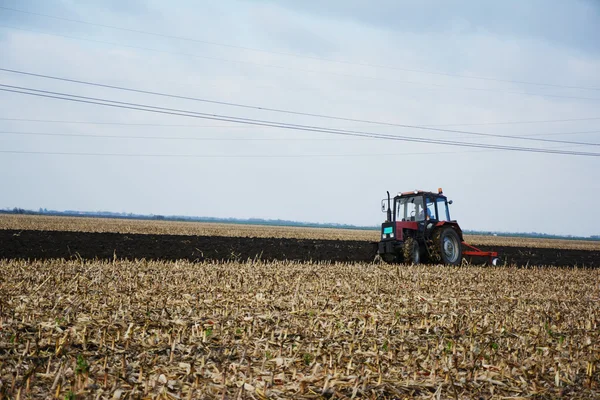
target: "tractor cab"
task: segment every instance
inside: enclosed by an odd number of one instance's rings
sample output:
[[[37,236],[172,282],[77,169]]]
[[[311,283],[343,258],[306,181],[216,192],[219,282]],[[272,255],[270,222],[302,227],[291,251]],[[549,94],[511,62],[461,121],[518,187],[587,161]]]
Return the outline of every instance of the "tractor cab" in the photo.
[[[417,190],[410,192],[400,193],[393,198],[393,203],[388,192],[388,198],[381,201],[382,211],[387,213],[387,218],[383,225],[393,226],[402,229],[416,229],[417,225],[423,225],[425,221],[436,222],[442,221],[451,222],[449,208],[452,201],[448,201],[439,188],[438,193],[421,191]]]
[[[388,191],[388,198],[382,201],[382,211],[387,213],[387,219],[382,225],[382,240],[399,240],[403,242],[405,235],[414,236],[420,240],[424,239],[423,234],[426,229],[446,223],[451,223],[450,215],[448,207],[452,202],[447,200],[440,188],[437,193],[418,190],[400,193],[393,198],[393,203]]]
[[[413,222],[421,222],[429,220],[442,221],[450,221],[450,215],[448,207],[449,202],[445,196],[440,193],[422,192],[417,191],[400,194],[394,198],[393,212],[391,214],[391,222],[399,221],[404,222],[408,221]]]

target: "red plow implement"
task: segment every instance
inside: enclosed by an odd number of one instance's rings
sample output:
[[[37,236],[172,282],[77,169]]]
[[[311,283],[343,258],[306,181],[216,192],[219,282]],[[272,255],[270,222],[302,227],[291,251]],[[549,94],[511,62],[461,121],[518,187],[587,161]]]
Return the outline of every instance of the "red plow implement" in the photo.
[[[469,262],[474,264],[489,263],[489,265],[497,265],[498,261],[498,253],[493,251],[484,251],[474,246],[470,245],[465,242],[462,242],[463,250],[463,255]]]

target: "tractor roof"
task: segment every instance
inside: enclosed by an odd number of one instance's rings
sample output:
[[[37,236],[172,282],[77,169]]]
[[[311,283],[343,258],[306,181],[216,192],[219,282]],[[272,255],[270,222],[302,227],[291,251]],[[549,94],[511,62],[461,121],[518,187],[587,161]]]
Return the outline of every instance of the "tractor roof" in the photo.
[[[446,197],[440,188],[437,193],[435,192],[426,191],[420,190],[416,190],[407,192],[403,192],[399,193],[397,197],[407,197],[419,195],[428,195],[432,197]]]

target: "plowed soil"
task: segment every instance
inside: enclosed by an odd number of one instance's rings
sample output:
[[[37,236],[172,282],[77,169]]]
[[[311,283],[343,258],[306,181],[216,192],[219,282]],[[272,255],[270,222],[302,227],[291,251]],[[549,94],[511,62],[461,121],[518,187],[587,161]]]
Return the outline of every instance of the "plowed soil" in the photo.
[[[24,230],[0,230],[0,259],[54,259],[58,258],[109,259],[188,260],[192,261],[215,260],[245,260],[249,259],[313,261],[373,261],[375,254],[375,245],[365,241],[248,237],[165,235],[105,233]],[[493,250],[499,252],[501,264],[513,264],[523,266],[573,266],[600,267],[600,251],[561,249],[499,246],[490,247],[481,246],[482,250]]]

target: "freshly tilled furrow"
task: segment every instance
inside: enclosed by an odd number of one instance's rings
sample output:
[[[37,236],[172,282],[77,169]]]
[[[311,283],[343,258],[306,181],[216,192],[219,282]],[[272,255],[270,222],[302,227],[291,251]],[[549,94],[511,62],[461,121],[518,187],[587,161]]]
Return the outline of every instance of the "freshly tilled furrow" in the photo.
[[[251,259],[271,261],[276,260],[315,261],[372,261],[376,251],[372,243],[364,241],[350,241],[311,239],[202,236],[126,234],[53,231],[22,231],[0,230],[0,258],[17,259],[54,259],[58,258],[111,259],[117,258],[122,259],[183,260],[195,261],[214,260],[246,260]]]
[[[60,258],[103,259],[107,260],[120,259],[177,260],[199,261],[212,260],[230,261],[251,259],[256,260],[328,261],[335,262],[353,261],[358,262],[375,260],[376,244],[363,240],[339,240],[251,237],[135,234],[24,230],[0,230],[0,259],[55,259]],[[586,267],[600,267],[600,251],[586,250],[499,246],[482,246],[482,250],[496,250],[500,255],[500,265]]]

